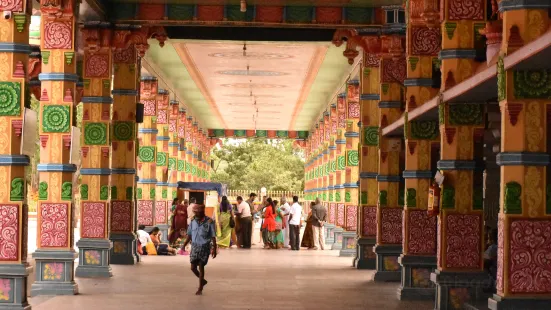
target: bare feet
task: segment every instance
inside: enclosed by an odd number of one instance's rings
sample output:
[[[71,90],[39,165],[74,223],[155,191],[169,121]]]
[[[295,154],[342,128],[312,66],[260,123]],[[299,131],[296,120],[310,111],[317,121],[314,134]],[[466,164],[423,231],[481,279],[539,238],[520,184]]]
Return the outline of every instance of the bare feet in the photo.
[[[202,283],[202,285],[203,287],[207,285],[208,283],[208,281],[204,279]]]
[[[197,292],[196,291],[196,295],[202,295],[202,288],[199,288]]]

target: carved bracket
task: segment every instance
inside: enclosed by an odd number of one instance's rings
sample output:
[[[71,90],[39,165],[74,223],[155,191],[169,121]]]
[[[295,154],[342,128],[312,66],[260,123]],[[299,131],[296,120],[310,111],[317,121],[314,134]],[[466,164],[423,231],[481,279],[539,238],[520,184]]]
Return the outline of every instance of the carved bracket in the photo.
[[[512,126],[516,125],[518,120],[518,116],[522,110],[523,106],[523,104],[522,103],[508,102],[505,105],[505,110],[509,117],[509,121]]]

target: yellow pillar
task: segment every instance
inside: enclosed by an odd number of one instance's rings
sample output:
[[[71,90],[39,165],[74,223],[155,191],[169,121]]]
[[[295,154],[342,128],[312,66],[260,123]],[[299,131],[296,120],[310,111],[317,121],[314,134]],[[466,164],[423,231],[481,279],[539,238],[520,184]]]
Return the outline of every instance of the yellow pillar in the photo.
[[[168,209],[170,202],[168,199],[168,176],[169,156],[170,158],[169,149],[170,134],[169,131],[169,116],[171,112],[169,108],[169,91],[164,89],[159,89],[156,98],[156,108],[157,108],[155,121],[157,130],[156,145],[157,149],[156,158],[156,176],[157,182],[155,188],[155,216],[154,220],[155,226],[161,230],[163,242],[168,242],[168,227],[167,223],[168,219]]]

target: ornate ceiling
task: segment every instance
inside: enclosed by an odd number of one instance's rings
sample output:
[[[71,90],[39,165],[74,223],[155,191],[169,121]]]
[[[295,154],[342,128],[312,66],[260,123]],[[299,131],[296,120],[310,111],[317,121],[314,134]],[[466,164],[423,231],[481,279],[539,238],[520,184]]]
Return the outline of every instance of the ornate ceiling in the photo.
[[[324,6],[328,7],[335,6],[358,7],[377,7],[387,5],[401,4],[402,0],[247,0],[247,5],[292,6]],[[147,3],[159,3],[182,4],[218,5],[239,5],[241,0],[110,0],[110,2],[124,2]]]
[[[309,130],[322,110],[329,104],[352,68],[343,59],[342,53],[345,47],[337,48],[328,43],[285,42],[247,42],[244,56],[244,42],[224,41],[220,42],[212,41],[169,40],[163,49],[152,43],[145,60],[148,71],[164,80],[169,80],[176,90],[179,99],[191,108],[205,128],[220,129],[299,130]]]

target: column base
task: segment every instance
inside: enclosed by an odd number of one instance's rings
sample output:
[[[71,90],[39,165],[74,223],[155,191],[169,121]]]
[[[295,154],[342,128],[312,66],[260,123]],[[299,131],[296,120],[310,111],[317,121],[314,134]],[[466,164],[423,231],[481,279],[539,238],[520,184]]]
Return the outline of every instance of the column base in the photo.
[[[463,272],[452,272],[436,270],[431,274],[431,279],[436,285],[435,310],[460,309],[468,304],[477,304],[477,301],[490,297],[483,293],[483,289],[490,286],[492,283],[491,279],[487,273],[482,271],[477,271],[471,272],[467,271]]]
[[[109,263],[109,253],[112,247],[112,244],[110,240],[102,239],[80,239],[76,244],[79,249],[79,262],[75,272],[75,277],[94,278],[105,278],[112,277],[112,272]]]
[[[138,258],[135,254],[136,248],[137,246],[136,235],[132,233],[110,233],[110,241],[112,242],[113,246],[110,251],[110,264],[131,265],[136,264]]]
[[[78,294],[78,286],[74,280],[74,261],[78,255],[74,250],[45,250],[39,249],[31,255],[35,259],[36,267],[35,272],[36,276],[36,280],[31,287],[31,296],[48,295],[73,295]]]
[[[401,271],[398,259],[402,252],[402,245],[395,245],[377,244],[374,248],[374,252],[376,255],[376,272],[374,276],[374,281],[379,282],[399,282],[401,279]]]
[[[550,309],[551,305],[551,299],[538,299],[531,297],[527,298],[517,297],[511,298],[503,297],[495,294],[490,298],[488,300],[488,308],[492,310],[513,310],[522,309],[541,310],[545,310]]]
[[[398,262],[402,265],[401,278],[401,285],[398,291],[398,300],[419,300],[434,299],[435,293],[435,288],[434,283],[430,280],[430,276],[436,267],[436,256],[423,256],[403,255],[403,254],[398,258]]]
[[[333,230],[333,236],[334,241],[331,247],[331,250],[340,250],[342,249],[343,233],[343,229],[339,227],[335,227]]]
[[[0,265],[0,281],[2,281],[4,287],[8,286],[9,290],[2,292],[4,298],[0,304],[0,310],[30,310],[31,308],[27,299],[27,283],[29,274],[31,273],[33,268],[29,265],[21,264],[11,264],[7,265]]]
[[[343,231],[342,236],[342,247],[340,250],[339,256],[342,257],[351,257],[355,256],[356,252],[356,240],[357,236],[355,231]]]
[[[376,243],[376,238],[371,238],[361,237],[356,240],[356,256],[354,264],[354,267],[358,269],[368,269],[372,270],[376,268],[376,256],[373,250]]]
[[[324,225],[325,233],[325,243],[329,248],[334,242],[334,238],[333,231],[335,227],[335,225],[327,223]]]
[[[168,231],[170,227],[169,225],[165,224],[160,224],[156,225],[160,230],[161,234],[162,232],[161,238],[161,242],[164,243],[169,243],[168,238]]]

